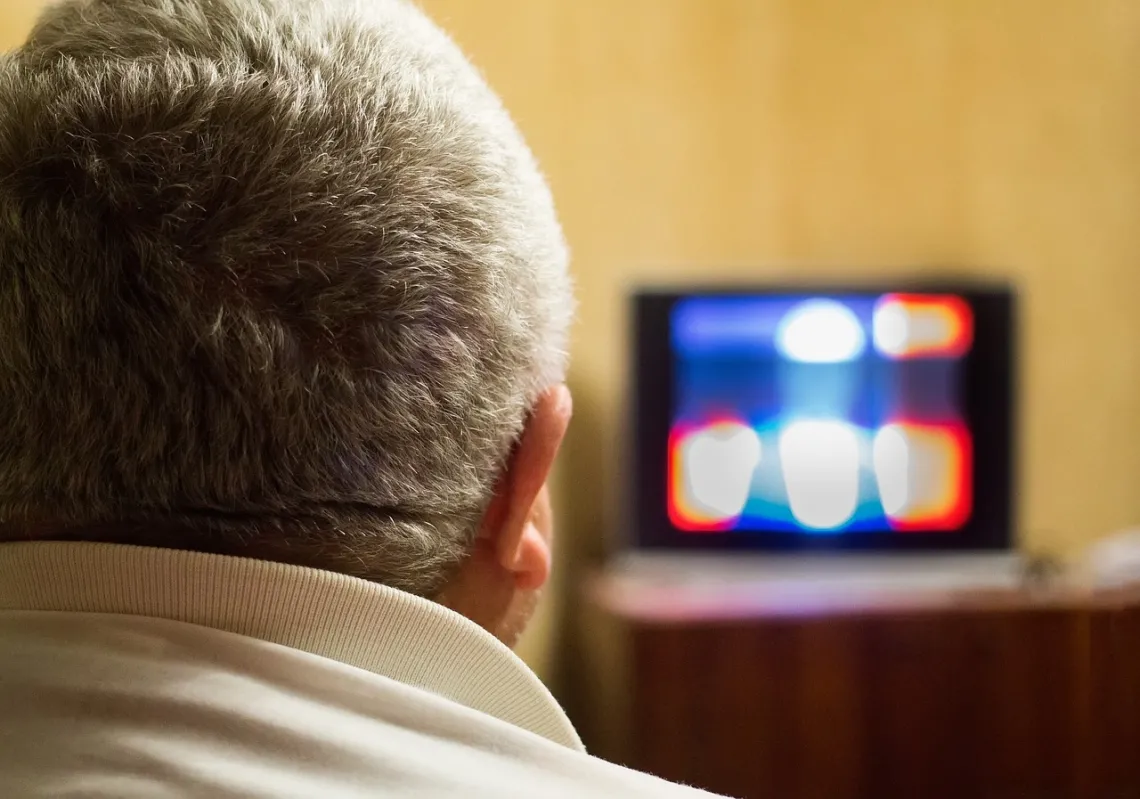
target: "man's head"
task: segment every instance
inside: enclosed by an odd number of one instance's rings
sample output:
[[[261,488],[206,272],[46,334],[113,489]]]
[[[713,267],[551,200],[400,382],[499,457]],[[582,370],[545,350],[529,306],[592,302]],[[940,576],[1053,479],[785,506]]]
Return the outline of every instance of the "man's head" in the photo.
[[[541,582],[541,545],[549,530],[529,523],[570,409],[564,392],[565,338],[572,308],[564,245],[547,188],[522,140],[497,100],[449,40],[403,0],[70,0],[47,14],[22,50],[0,60],[0,539],[90,539],[243,555],[337,570],[433,597],[471,581],[481,549],[499,552],[493,570],[525,589]]]

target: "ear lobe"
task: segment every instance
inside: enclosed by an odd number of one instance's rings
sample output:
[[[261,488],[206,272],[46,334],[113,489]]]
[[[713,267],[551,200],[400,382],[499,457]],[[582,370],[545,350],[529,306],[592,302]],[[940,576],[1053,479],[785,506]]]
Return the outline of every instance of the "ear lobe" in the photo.
[[[512,646],[524,624],[540,590],[551,575],[553,528],[546,483],[571,416],[572,405],[568,389],[558,385],[546,391],[536,402],[497,482],[469,556],[436,597],[436,601],[467,617]]]
[[[537,581],[540,586],[549,575],[551,552],[548,532],[541,528],[549,527],[548,511],[545,507],[544,488],[571,417],[572,405],[568,388],[558,385],[541,395],[534,407],[521,437],[502,476],[495,496],[485,514],[480,536],[493,539],[497,560],[502,568],[527,584]]]
[[[513,555],[511,566],[507,567],[513,574],[516,588],[523,591],[530,591],[540,589],[549,579],[552,562],[552,549],[549,541],[534,524],[527,523]]]

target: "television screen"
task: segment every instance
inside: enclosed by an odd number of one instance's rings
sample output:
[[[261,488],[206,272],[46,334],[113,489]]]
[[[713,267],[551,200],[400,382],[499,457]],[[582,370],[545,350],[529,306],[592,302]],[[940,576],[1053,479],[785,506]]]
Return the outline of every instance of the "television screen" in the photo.
[[[638,407],[639,539],[648,545],[682,541],[695,546],[714,545],[710,539],[756,547],[991,548],[1009,545],[1010,488],[1011,317],[1008,292],[987,293],[949,287],[938,290],[782,290],[642,295],[638,329]]]

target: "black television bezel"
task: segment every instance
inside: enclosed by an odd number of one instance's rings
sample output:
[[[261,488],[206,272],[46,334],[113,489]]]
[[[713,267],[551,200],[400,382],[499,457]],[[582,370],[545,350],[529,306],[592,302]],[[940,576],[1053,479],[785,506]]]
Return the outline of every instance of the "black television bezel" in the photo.
[[[632,438],[629,462],[632,485],[628,513],[634,549],[688,551],[827,552],[1001,552],[1015,548],[1014,514],[1015,480],[1016,294],[1011,286],[956,282],[897,282],[868,284],[751,285],[728,288],[641,289],[631,294],[632,348]],[[812,535],[776,531],[685,532],[673,527],[667,511],[668,441],[674,404],[674,381],[670,323],[672,309],[679,300],[695,296],[868,295],[891,293],[949,294],[964,298],[974,311],[975,345],[965,362],[963,381],[965,415],[973,433],[973,506],[970,520],[958,531],[861,532],[847,535]]]

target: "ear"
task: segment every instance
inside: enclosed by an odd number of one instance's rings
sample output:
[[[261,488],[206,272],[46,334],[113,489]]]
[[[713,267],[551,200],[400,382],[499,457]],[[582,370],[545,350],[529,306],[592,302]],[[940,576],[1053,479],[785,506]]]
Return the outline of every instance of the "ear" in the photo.
[[[572,402],[569,390],[564,384],[544,391],[533,407],[520,438],[501,477],[494,497],[486,512],[479,537],[489,544],[499,567],[511,574],[517,589],[533,590],[541,587],[548,579],[552,560],[552,533],[545,491],[545,487],[572,414]]]

